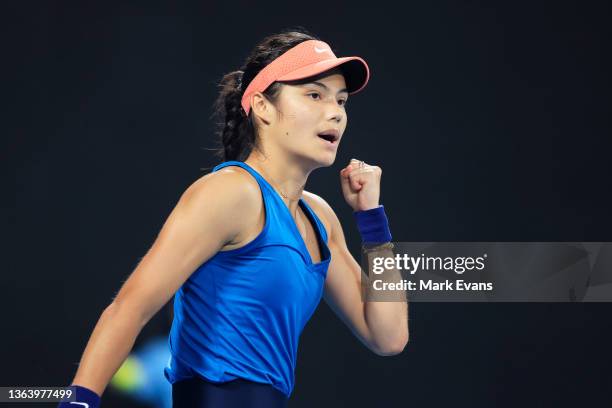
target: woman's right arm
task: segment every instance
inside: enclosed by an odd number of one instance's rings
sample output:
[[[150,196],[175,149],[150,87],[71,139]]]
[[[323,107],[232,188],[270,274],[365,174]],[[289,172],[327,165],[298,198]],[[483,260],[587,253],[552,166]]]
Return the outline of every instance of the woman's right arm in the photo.
[[[199,266],[237,236],[253,201],[253,194],[260,194],[259,190],[254,191],[252,184],[244,182],[244,175],[229,169],[222,169],[217,172],[208,174],[195,182],[186,190],[164,224],[154,243],[124,284],[113,301],[102,313],[91,335],[83,354],[75,377],[72,384],[86,387],[101,395],[112,377],[129,354],[141,329],[170,299],[178,289]]]

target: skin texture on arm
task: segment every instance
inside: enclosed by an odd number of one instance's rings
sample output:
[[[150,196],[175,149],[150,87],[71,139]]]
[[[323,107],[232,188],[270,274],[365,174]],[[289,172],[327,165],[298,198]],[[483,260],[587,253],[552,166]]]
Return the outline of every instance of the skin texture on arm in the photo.
[[[138,335],[143,327],[170,299],[178,289],[200,265],[237,237],[249,218],[253,220],[253,211],[259,191],[250,183],[245,183],[245,175],[230,169],[222,169],[217,172],[206,175],[195,182],[185,191],[164,224],[154,243],[124,284],[113,301],[102,313],[91,335],[81,359],[78,370],[72,384],[84,386],[101,395],[112,377],[130,352]]]
[[[333,209],[320,197],[310,193],[311,200],[324,216],[329,226],[329,246],[332,258],[329,267],[325,285],[324,299],[329,306],[363,344],[375,353],[382,356],[394,355],[400,353],[408,342],[408,311],[406,302],[363,302],[361,295],[361,266],[354,258],[347,247],[342,227]]]

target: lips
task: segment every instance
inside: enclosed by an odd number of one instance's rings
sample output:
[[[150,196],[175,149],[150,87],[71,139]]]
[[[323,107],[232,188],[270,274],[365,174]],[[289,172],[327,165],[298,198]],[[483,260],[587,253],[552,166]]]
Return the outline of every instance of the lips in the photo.
[[[339,140],[339,131],[335,129],[328,129],[317,134],[318,136],[319,137],[325,140],[330,143],[334,144],[335,143]]]

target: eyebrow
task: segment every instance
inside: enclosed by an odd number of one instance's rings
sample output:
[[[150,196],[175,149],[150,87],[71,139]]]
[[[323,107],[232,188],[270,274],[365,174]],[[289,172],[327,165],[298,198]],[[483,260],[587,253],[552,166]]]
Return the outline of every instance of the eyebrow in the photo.
[[[328,91],[329,91],[329,89],[326,85],[322,83],[317,81],[312,81],[314,82],[309,82],[302,85],[316,85]],[[339,89],[338,93],[348,93],[348,89],[344,88],[340,90]]]

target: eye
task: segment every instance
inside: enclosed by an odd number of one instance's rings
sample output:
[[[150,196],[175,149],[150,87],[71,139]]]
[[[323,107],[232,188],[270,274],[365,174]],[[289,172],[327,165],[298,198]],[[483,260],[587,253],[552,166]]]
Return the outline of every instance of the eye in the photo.
[[[347,100],[346,99],[342,99],[338,101],[339,105],[344,106],[347,104]]]
[[[314,95],[318,98],[312,98],[315,99],[320,99],[320,97],[319,93],[314,92],[307,94],[310,96]]]

